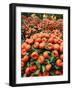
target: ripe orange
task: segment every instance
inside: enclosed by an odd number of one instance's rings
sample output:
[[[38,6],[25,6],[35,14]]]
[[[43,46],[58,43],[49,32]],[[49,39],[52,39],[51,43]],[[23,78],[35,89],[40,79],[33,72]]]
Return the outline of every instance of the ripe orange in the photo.
[[[27,62],[29,60],[29,56],[25,55],[22,59],[23,62]]]
[[[61,39],[59,39],[58,42],[60,44],[64,41]]]
[[[49,38],[49,34],[46,33],[45,36],[47,38]]]
[[[53,41],[53,38],[49,38],[48,41],[48,43],[53,43],[54,39]]]
[[[45,76],[49,76],[49,72],[43,72],[43,74],[41,75]]]
[[[42,32],[40,32],[41,38],[44,37],[44,33]]]
[[[54,43],[57,43],[58,41],[59,40],[55,38],[54,41]]]
[[[52,43],[48,43],[48,50],[52,50],[53,48],[53,44]]]
[[[39,55],[38,54],[37,52],[33,52],[31,55],[32,60],[33,59],[37,59]]]
[[[55,73],[57,75],[61,75],[61,72],[58,70],[56,70]]]
[[[30,66],[30,72],[35,72],[37,70],[36,65],[32,65],[34,66]]]
[[[56,50],[53,51],[53,56],[56,57],[58,57],[58,51]]]
[[[45,47],[45,43],[43,42],[39,44],[39,48],[42,49],[46,48]]]
[[[39,56],[38,61],[39,64],[43,64],[45,59],[43,56]]]
[[[35,42],[41,42],[41,38],[37,38],[36,37]]]
[[[43,54],[44,58],[48,58],[49,57],[48,52],[49,51],[45,51]]]
[[[63,46],[63,40],[60,45]]]
[[[39,72],[37,76],[42,76],[41,72],[40,74]]]
[[[46,37],[46,33],[43,33],[42,37],[45,38]]]
[[[26,43],[31,44],[33,43],[33,39],[32,38],[30,39],[26,39]]]
[[[28,43],[25,48],[27,52],[28,51],[29,51],[31,47]]]
[[[26,55],[26,50],[25,49],[21,49],[21,53],[22,55]]]
[[[37,39],[37,34],[34,34],[32,37],[34,40]]]
[[[25,62],[21,61],[21,67],[24,67],[24,63]]]
[[[63,46],[60,46],[60,51],[62,54],[63,50]]]
[[[33,47],[36,48],[40,47],[39,46],[39,42],[35,42]]]
[[[43,37],[42,36],[39,32],[38,37],[39,38]]]
[[[26,47],[27,43],[25,41],[21,46],[22,49]]]
[[[60,57],[61,60],[63,60],[63,54],[61,54]]]
[[[28,75],[30,74],[30,68],[28,66],[25,71],[25,74]]]
[[[56,62],[56,65],[60,67],[64,66],[63,65],[63,64],[62,60],[58,59]]]
[[[46,66],[46,70],[49,71],[51,69],[52,65],[51,64],[47,64]]]
[[[46,42],[48,40],[46,38],[42,38],[42,42]]]
[[[51,38],[55,38],[55,35],[53,34],[50,35]]]
[[[54,50],[59,50],[60,47],[59,44],[54,44]]]

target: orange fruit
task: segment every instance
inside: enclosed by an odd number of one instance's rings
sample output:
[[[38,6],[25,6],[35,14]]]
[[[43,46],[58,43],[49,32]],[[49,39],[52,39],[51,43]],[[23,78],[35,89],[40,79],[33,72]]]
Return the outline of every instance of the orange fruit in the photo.
[[[39,32],[38,37],[39,38],[43,37],[42,36]]]
[[[40,32],[41,37],[44,37],[44,33],[42,32]]]
[[[37,52],[33,52],[31,55],[32,60],[33,59],[37,59],[39,55],[38,54]]]
[[[53,51],[53,56],[56,57],[58,57],[58,51],[56,50]]]
[[[26,39],[26,41],[25,42],[29,44],[32,44],[33,43],[33,39],[32,38],[30,39]]]
[[[55,73],[57,75],[61,75],[61,72],[58,70],[56,70]]]
[[[46,37],[46,33],[43,33],[42,37],[45,38]]]
[[[61,60],[63,60],[63,54],[61,54],[60,57]]]
[[[32,65],[34,66],[30,66],[30,72],[35,72],[37,70],[36,65]]]
[[[28,43],[25,48],[27,52],[28,51],[29,51],[31,47]]]
[[[53,48],[53,44],[52,43],[48,43],[48,50],[52,50]]]
[[[45,59],[43,56],[39,56],[38,61],[39,64],[43,64]]]
[[[63,50],[63,46],[60,46],[60,51],[62,54]]]
[[[62,41],[60,45],[63,46],[63,42]]]
[[[49,34],[46,33],[45,36],[47,38],[49,38]]]
[[[32,37],[34,40],[37,39],[37,34],[34,34]]]
[[[30,74],[30,68],[28,66],[25,71],[25,74],[28,75]]]
[[[28,35],[25,35],[25,38],[28,38]]]
[[[56,59],[56,65],[60,67],[64,66],[63,65],[63,64],[62,60],[58,59],[57,61]]]
[[[59,40],[55,38],[54,41],[54,43],[57,43],[58,41]]]
[[[53,34],[50,35],[51,38],[55,38],[55,35]]]
[[[22,55],[26,55],[26,50],[25,49],[21,49],[21,53]]]
[[[48,40],[46,38],[42,38],[42,42],[46,42]]]
[[[48,41],[48,43],[53,43],[54,39],[53,41],[53,38],[49,38]]]
[[[39,48],[42,49],[46,48],[45,47],[45,43],[43,42],[39,44]]]
[[[41,75],[45,76],[49,76],[49,72],[43,72],[43,74]]]
[[[33,47],[36,48],[40,47],[39,46],[39,42],[35,42]]]
[[[58,42],[60,44],[64,41],[61,39],[59,39]]]
[[[59,50],[60,47],[59,44],[54,44],[54,50]]]
[[[37,76],[39,77],[42,76],[41,72],[40,74],[39,72]]]
[[[50,70],[52,66],[51,64],[47,64],[46,67],[46,71],[50,71]]]
[[[22,49],[26,47],[27,43],[25,41],[21,46]]]
[[[25,55],[22,59],[23,62],[27,62],[29,60],[29,56]]]
[[[21,67],[24,67],[24,63],[25,62],[21,61]]]
[[[48,52],[49,51],[45,51],[43,54],[44,58],[48,58],[49,57]]]
[[[41,42],[41,38],[37,38],[36,37],[35,42]]]

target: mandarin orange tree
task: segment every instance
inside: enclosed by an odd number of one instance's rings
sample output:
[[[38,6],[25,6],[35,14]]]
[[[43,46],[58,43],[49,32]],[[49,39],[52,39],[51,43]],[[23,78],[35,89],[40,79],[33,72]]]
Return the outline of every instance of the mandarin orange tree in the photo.
[[[21,43],[22,41],[21,46],[21,75],[22,77],[26,77],[43,76],[49,76],[62,75],[63,73],[63,17],[62,15],[52,14],[24,14],[24,12],[21,16]]]

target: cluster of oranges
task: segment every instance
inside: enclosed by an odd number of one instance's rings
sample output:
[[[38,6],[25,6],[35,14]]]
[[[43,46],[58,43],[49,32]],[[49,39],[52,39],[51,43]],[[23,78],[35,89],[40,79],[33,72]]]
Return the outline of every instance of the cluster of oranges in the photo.
[[[31,18],[29,17],[27,18],[28,17],[22,16],[22,18],[24,18],[26,21],[25,23],[29,23],[29,24],[27,24],[28,26],[26,27],[27,26],[22,24],[22,28],[24,28],[24,29],[26,28],[26,32],[25,33],[28,32],[29,30],[32,31],[30,26],[30,28],[27,28],[27,27],[29,27],[29,25],[31,25],[34,24],[34,27],[35,27],[35,33],[33,35],[32,32],[29,32],[30,33],[32,34],[29,37],[27,37],[27,33],[25,38],[24,41],[22,42],[22,45],[21,45],[21,74],[23,78],[23,76],[26,76],[26,77],[33,77],[33,76],[53,76],[53,75],[62,75],[63,74],[63,33],[61,29],[56,29],[56,28],[55,29],[53,28],[53,30],[47,30],[47,28],[44,29],[44,27],[43,27],[43,22],[46,22],[48,28],[48,24],[50,20],[49,19],[43,20],[42,25],[41,22],[39,22],[37,21],[38,18],[37,17],[34,18],[34,21],[32,20],[30,23],[29,22],[27,22],[27,20],[31,20]],[[40,32],[37,32],[38,31],[38,28],[40,29],[43,29],[43,30],[41,30]],[[38,28],[36,28],[36,25]],[[34,29],[33,26],[32,29]],[[52,20],[51,21],[52,22]],[[38,23],[40,23],[38,24]],[[36,30],[37,29],[37,31]],[[47,32],[47,31],[49,31]],[[26,19],[27,19],[27,20]],[[41,20],[42,21],[42,20]]]
[[[39,17],[35,15],[31,17],[32,16],[27,16],[29,17],[22,15],[22,23],[21,28],[22,26],[22,31],[23,33],[22,34],[26,37],[24,38],[28,38],[33,34],[43,31],[47,33],[48,33],[55,29],[60,29],[58,30],[63,31],[63,19],[53,20],[48,18],[44,19],[40,18]]]

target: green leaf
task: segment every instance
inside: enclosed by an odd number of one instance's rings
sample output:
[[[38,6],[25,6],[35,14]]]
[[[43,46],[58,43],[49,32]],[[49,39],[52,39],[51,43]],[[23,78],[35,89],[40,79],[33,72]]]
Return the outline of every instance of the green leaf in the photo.
[[[30,65],[29,61],[28,63],[27,61],[27,67],[31,66]]]
[[[38,70],[32,74],[35,76],[38,75],[40,71],[41,70]]]
[[[23,68],[24,72],[25,71],[27,67],[27,63]]]
[[[32,59],[30,59],[30,66],[32,64],[36,64],[37,61]]]
[[[38,63],[36,64],[38,69],[42,68],[40,67],[42,66]]]
[[[52,76],[56,75],[54,73],[54,71],[50,71],[50,75]]]
[[[51,63],[55,60],[54,57],[50,57],[50,63]]]
[[[28,55],[31,55],[33,51],[31,48],[30,51],[27,52]]]
[[[34,51],[37,52],[39,51],[39,49],[35,49],[34,47]]]
[[[50,51],[49,54],[50,57],[54,56],[53,55],[53,51]]]
[[[34,25],[32,23],[31,28],[34,28]]]
[[[61,68],[55,65],[54,68],[57,70]]]
[[[45,65],[42,65],[42,72],[45,72],[46,68],[45,70]]]
[[[50,63],[49,59],[45,59],[45,64],[49,64]]]

